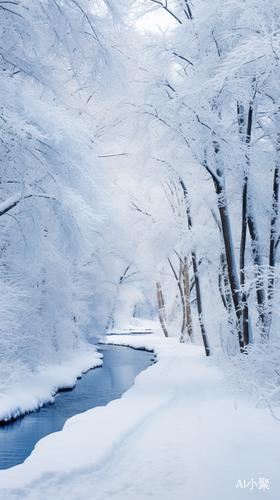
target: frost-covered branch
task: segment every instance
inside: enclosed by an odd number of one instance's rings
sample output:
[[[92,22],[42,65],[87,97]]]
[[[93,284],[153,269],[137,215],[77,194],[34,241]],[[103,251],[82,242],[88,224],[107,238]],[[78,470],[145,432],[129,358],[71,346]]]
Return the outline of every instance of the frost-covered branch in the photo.
[[[9,198],[5,201],[0,204],[0,216],[3,215],[14,207],[21,201],[22,197],[21,193],[22,192],[18,193]]]
[[[182,24],[181,20],[168,8],[168,4],[167,0],[165,0],[165,1],[164,5],[160,0],[149,0],[154,3],[155,3],[165,10],[168,14],[169,14],[180,24]]]
[[[183,60],[184,60],[189,64],[192,66],[193,66],[193,64],[190,60],[183,56],[178,54],[178,53],[174,51],[173,54],[177,57],[178,57]]]
[[[203,163],[203,165],[208,172],[211,176],[213,180],[218,194],[224,189],[225,189],[225,182],[224,177],[215,172],[209,165],[206,159],[205,159]]]
[[[16,206],[19,202],[25,199],[27,199],[31,197],[38,197],[42,198],[51,199],[57,201],[54,197],[48,195],[32,194],[27,195],[23,196],[21,192],[19,192],[6,200],[0,204],[0,216],[4,215],[6,213]]]
[[[98,36],[89,17],[88,15],[81,6],[76,0],[72,0],[72,1],[78,8],[83,14],[89,25],[92,31],[94,39],[97,41],[99,41]]]
[[[0,9],[1,9],[15,15],[20,17],[23,18],[23,16],[16,12],[11,10],[6,7],[3,7],[3,3],[4,4],[19,5],[19,2],[6,1],[2,1],[0,4]]]

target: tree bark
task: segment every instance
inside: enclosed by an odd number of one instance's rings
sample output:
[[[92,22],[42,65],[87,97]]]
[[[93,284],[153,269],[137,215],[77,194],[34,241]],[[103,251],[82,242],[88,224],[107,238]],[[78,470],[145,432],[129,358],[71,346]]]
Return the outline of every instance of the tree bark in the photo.
[[[197,303],[199,323],[206,355],[208,357],[211,353],[207,335],[204,323],[203,314],[200,283],[198,272],[198,268],[196,254],[195,250],[192,250],[191,254],[192,256],[192,260],[194,275],[195,285],[196,289]],[[179,184],[181,184],[186,202],[186,210],[187,214],[188,228],[191,229],[192,227],[192,221],[189,208],[188,201],[188,193],[184,183],[181,179]]]
[[[242,328],[243,307],[238,276],[235,259],[231,229],[227,206],[225,191],[219,186],[217,186],[216,191],[218,195],[218,204],[221,221],[223,239],[224,243],[230,288],[237,319],[237,325],[239,340],[240,351],[244,350],[244,342]]]
[[[159,313],[159,319],[162,329],[164,333],[165,337],[168,337],[168,333],[165,324],[166,317],[165,312],[165,307],[162,292],[161,286],[159,282],[156,283],[157,290],[157,294]]]
[[[251,101],[249,105],[247,121],[247,126],[245,143],[247,148],[246,157],[246,167],[244,171],[243,200],[242,198],[242,226],[240,252],[240,280],[241,286],[245,286],[245,252],[247,224],[250,234],[256,282],[256,291],[259,319],[259,323],[261,327],[263,340],[267,338],[268,326],[268,317],[266,311],[266,302],[264,282],[262,275],[262,262],[261,253],[259,245],[259,237],[252,205],[252,201],[248,193],[248,175],[250,164],[249,149],[251,143],[253,114],[253,102]],[[243,311],[243,321],[244,341],[245,345],[249,345],[249,319],[247,295],[244,290],[242,293]],[[244,136],[243,129],[245,125],[245,114],[243,106],[237,105],[237,109],[239,129],[241,136],[241,140],[244,141]]]
[[[195,250],[193,250],[192,253],[192,259],[194,274],[195,283],[196,289],[197,305],[199,322],[203,341],[204,346],[205,350],[206,356],[209,356],[211,354],[205,327],[204,323],[202,306],[201,291],[200,282],[198,274],[198,270],[196,254]]]
[[[277,245],[279,241],[276,232],[276,224],[278,216],[279,208],[279,179],[280,157],[279,159],[280,151],[280,133],[278,133],[276,150],[277,154],[277,158],[274,171],[273,189],[272,204],[272,210],[270,232],[270,241],[269,264],[268,294],[268,325],[267,340],[269,337],[269,330],[271,326],[272,315],[273,305],[274,289],[275,271],[275,257]]]
[[[266,341],[268,338],[268,330],[269,320],[268,315],[266,311],[266,300],[265,287],[263,278],[261,253],[259,245],[259,241],[258,232],[256,224],[255,219],[252,213],[252,208],[249,208],[248,222],[248,226],[251,239],[252,250],[253,258],[256,280],[256,290],[258,309],[259,318],[259,322],[261,327],[261,336],[263,341]]]
[[[250,163],[248,151],[246,154],[246,165],[244,171],[242,201],[242,226],[241,231],[240,254],[240,284],[242,288],[242,297],[243,319],[243,333],[244,345],[249,345],[249,319],[248,300],[246,291],[244,290],[245,282],[245,261],[246,241],[248,218],[248,172]],[[250,103],[248,112],[246,138],[245,142],[248,149],[251,141],[253,110],[253,104]],[[237,104],[237,109],[239,126],[239,130],[243,135],[244,117],[244,108]]]
[[[244,177],[242,203],[242,227],[241,231],[240,254],[240,285],[242,289],[242,293],[241,295],[242,299],[243,319],[243,332],[244,344],[247,345],[249,344],[249,333],[248,320],[249,314],[248,309],[247,294],[244,289],[245,281],[245,259],[246,241],[248,214],[247,215],[248,209],[247,205],[248,203],[247,197],[248,195],[248,178],[245,172]]]
[[[183,316],[182,323],[180,339],[180,342],[183,343],[184,341],[185,332],[186,328],[186,316],[185,299],[183,290],[180,279],[179,278],[172,263],[170,259],[168,257],[168,261],[169,263],[175,278],[179,289],[181,299]]]
[[[229,314],[232,314],[232,310],[233,308],[232,304],[232,300],[230,292],[230,287],[227,269],[226,256],[224,252],[220,254],[220,270],[218,278],[218,282],[221,298],[224,305]]]
[[[187,331],[190,339],[192,339],[193,335],[192,316],[191,312],[190,297],[190,286],[189,273],[188,258],[186,257],[184,258],[183,275],[183,282],[185,301],[186,314],[187,326]]]

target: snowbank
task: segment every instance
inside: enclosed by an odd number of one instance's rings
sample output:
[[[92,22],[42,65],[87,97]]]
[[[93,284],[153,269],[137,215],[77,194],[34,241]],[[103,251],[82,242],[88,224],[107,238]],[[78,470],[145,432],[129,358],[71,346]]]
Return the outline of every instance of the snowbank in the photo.
[[[163,336],[162,329],[158,319],[154,320],[146,320],[146,319],[130,317],[131,318],[127,318],[127,322],[122,322],[119,326],[119,328],[110,329],[106,332],[107,336],[109,335],[140,334],[149,334],[154,333],[158,336]]]
[[[157,363],[153,365],[136,377],[134,385],[120,399],[113,401],[106,406],[93,409],[69,419],[62,430],[41,440],[24,464],[0,472],[0,500],[39,499],[48,500],[55,498],[62,500],[142,500],[146,499],[163,500],[225,500],[261,498],[278,500],[280,488],[279,465],[280,423],[272,418],[267,409],[255,409],[244,395],[234,399],[228,390],[221,371],[213,365],[211,359],[205,357],[202,347],[179,344],[177,339],[157,337],[153,335],[129,336],[111,335],[104,342],[142,348],[153,349],[157,355]]]
[[[12,387],[8,387],[0,391],[0,421],[8,421],[16,418],[29,412],[34,411],[46,404],[54,402],[54,396],[58,390],[72,388],[75,386],[77,378],[90,369],[102,365],[102,354],[98,353],[95,346],[88,346],[85,351],[80,351],[75,354],[71,353],[71,358],[59,365],[52,365],[39,369],[36,374],[30,374],[25,378],[23,382]]]

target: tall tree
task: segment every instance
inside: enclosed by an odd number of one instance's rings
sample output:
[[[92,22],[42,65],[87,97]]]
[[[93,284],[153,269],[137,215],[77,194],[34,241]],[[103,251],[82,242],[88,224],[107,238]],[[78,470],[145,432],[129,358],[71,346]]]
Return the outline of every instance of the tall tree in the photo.
[[[168,166],[172,154],[172,166],[181,176],[194,175],[196,163],[198,176],[201,166],[211,175],[217,196],[217,207],[220,214],[222,243],[227,261],[223,272],[228,274],[241,351],[252,340],[266,341],[268,332],[268,308],[265,289],[268,278],[275,272],[275,223],[277,192],[277,168],[272,195],[271,186],[273,165],[272,144],[277,151],[277,119],[273,125],[270,117],[275,115],[275,92],[278,87],[278,58],[277,3],[273,2],[266,8],[264,2],[258,3],[224,1],[210,3],[204,2],[150,2],[149,6],[157,11],[161,9],[170,16],[172,31],[163,34],[161,42],[157,35],[150,35],[149,50],[158,61],[157,70],[151,70],[153,78],[149,86],[149,97],[142,112],[157,129],[162,145],[166,140],[167,147],[162,147],[161,156]],[[265,214],[265,200],[273,197],[272,220]],[[201,197],[208,191],[207,178],[198,190]],[[269,278],[269,302],[271,308],[274,280]],[[256,289],[255,301],[250,291],[253,282]],[[253,204],[257,196],[260,201],[257,212]],[[237,248],[240,254],[240,262],[237,266]],[[251,333],[249,325],[250,319],[254,322]],[[269,264],[271,270],[269,275],[265,274]],[[274,43],[269,42],[272,32]],[[236,117],[236,102],[238,110]]]

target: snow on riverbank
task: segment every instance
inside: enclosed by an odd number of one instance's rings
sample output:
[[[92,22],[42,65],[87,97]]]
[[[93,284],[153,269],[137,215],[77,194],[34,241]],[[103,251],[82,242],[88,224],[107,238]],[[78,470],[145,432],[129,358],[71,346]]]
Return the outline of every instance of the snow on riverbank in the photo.
[[[212,360],[204,356],[203,348],[190,345],[181,345],[176,339],[159,337],[155,335],[128,336],[110,335],[104,342],[153,349],[157,355],[157,362],[139,375],[131,389],[124,394],[122,398],[111,402],[105,407],[95,408],[68,420],[62,431],[46,437],[37,444],[34,451],[24,464],[0,472],[0,500],[38,499],[49,500],[56,498],[60,500],[219,500],[252,499],[261,498],[278,500],[280,488],[279,465],[280,423],[273,419],[267,409],[255,409],[244,394],[234,398],[227,389],[227,385],[220,370],[212,364]]]
[[[41,369],[35,374],[30,374],[24,378],[23,382],[11,387],[4,388],[0,392],[0,421],[9,421],[27,413],[36,410],[45,404],[54,402],[54,395],[58,390],[72,388],[76,385],[77,378],[90,369],[102,365],[102,355],[96,351],[96,347],[92,346],[87,346],[84,350],[80,350],[75,354],[71,353],[71,358],[67,361],[62,362],[60,365],[49,365]]]

